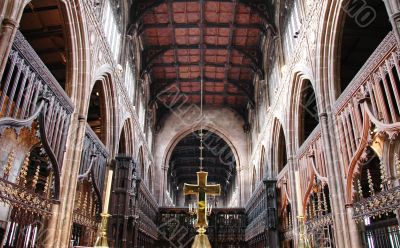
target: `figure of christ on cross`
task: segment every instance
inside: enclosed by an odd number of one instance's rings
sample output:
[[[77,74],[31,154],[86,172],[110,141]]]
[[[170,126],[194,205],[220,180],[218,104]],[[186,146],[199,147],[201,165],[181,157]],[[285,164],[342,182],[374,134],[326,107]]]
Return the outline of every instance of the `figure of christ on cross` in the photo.
[[[207,215],[207,195],[212,195],[216,196],[220,194],[221,189],[219,184],[215,185],[207,185],[207,178],[208,172],[203,171],[199,171],[197,174],[197,185],[189,184],[185,183],[183,189],[185,195],[197,195],[198,200],[197,215],[197,220],[195,224],[196,229],[199,234],[204,234],[208,226]]]

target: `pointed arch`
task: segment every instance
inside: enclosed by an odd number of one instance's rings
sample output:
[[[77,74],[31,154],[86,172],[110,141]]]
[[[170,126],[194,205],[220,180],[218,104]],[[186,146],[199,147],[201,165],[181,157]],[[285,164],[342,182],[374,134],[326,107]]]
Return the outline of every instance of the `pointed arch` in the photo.
[[[322,98],[317,96],[315,89],[317,85],[313,81],[313,76],[308,73],[310,73],[307,67],[298,65],[296,68],[297,69],[292,78],[291,83],[289,115],[289,128],[294,131],[291,142],[293,145],[293,149],[298,149],[318,125],[319,123],[319,115],[320,103]]]
[[[287,163],[287,148],[286,135],[285,135],[283,127],[279,120],[276,118],[273,123],[273,127],[272,132],[273,136],[271,145],[272,144],[276,144],[271,146],[272,162],[272,176],[275,177],[281,172],[286,165]]]
[[[265,156],[266,156],[265,152],[265,148],[266,147],[262,146],[260,155],[259,170],[259,178],[260,182],[266,175],[265,174],[266,164],[266,160]]]
[[[257,178],[257,173],[256,168],[257,167],[253,166],[252,171],[251,187],[251,192],[254,192],[256,188],[257,182],[258,181]]]
[[[134,140],[132,124],[132,120],[129,118],[125,120],[120,133],[119,139],[118,150],[118,154],[124,154],[130,156],[132,156],[134,152]]]
[[[107,67],[102,67],[99,73],[105,72],[94,78],[96,79],[93,84],[91,88],[89,97],[89,101],[87,105],[87,121],[90,126],[109,151],[114,151],[114,148],[117,144],[116,140],[118,136],[116,127],[117,125],[117,121],[115,115],[115,110],[117,106],[116,93],[114,88],[114,84],[113,79],[110,72],[108,72]]]
[[[143,147],[142,145],[139,149],[138,156],[137,154],[137,159],[138,163],[137,164],[137,168],[139,168],[139,174],[142,180],[145,178],[145,167],[144,156]]]
[[[148,170],[147,171],[147,182],[148,188],[150,192],[153,192],[153,179],[152,166],[149,166]]]

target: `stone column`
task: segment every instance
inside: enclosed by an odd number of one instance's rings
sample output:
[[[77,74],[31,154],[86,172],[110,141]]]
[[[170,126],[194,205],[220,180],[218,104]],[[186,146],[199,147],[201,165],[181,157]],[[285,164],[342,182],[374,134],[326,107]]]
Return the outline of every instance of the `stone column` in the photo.
[[[360,233],[356,223],[355,222],[352,218],[354,210],[352,205],[348,204],[347,203],[346,207],[348,222],[349,223],[348,228],[348,232],[350,237],[351,247],[363,247],[361,240]]]
[[[344,204],[345,200],[343,196],[341,174],[336,172],[340,170],[340,164],[337,158],[335,164],[333,152],[337,150],[332,147],[330,140],[336,140],[335,135],[331,135],[329,126],[328,121],[328,117],[327,113],[320,113],[319,118],[321,127],[322,137],[324,147],[323,148],[326,155],[327,169],[328,172],[329,190],[331,202],[331,209],[334,222],[334,228],[336,240],[336,245],[339,247],[350,247],[346,240],[348,240],[346,237],[346,226],[343,221],[345,215]]]
[[[79,171],[81,158],[83,141],[86,127],[86,118],[75,113],[72,117],[67,143],[67,149],[65,154],[64,165],[61,174],[61,182],[60,201],[59,205],[55,205],[53,208],[53,214],[49,222],[46,235],[46,239],[44,245],[46,247],[61,247],[59,248],[69,247],[71,228],[77,183],[77,176]]]
[[[7,62],[7,61],[13,42],[16,32],[19,27],[19,23],[21,19],[25,5],[31,0],[5,0],[0,7],[1,11],[0,22],[0,66],[0,77],[1,79]]]
[[[383,0],[386,6],[387,11],[389,16],[390,21],[392,25],[393,31],[396,37],[398,43],[400,46],[400,2],[397,0]]]
[[[296,187],[295,182],[295,174],[296,168],[293,156],[289,155],[288,158],[287,162],[287,166],[289,166],[288,175],[289,173],[289,180],[291,192],[291,200],[292,206],[291,204],[292,212],[292,226],[294,246],[297,247],[298,241],[298,233],[299,229],[298,220],[297,216],[299,215],[297,208],[297,204],[296,197],[297,192],[295,191]]]

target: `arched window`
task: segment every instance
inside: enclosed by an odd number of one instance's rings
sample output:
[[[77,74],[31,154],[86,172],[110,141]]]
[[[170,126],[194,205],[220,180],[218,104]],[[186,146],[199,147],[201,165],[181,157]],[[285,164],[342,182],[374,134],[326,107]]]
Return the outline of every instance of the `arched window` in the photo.
[[[105,94],[102,81],[98,80],[93,87],[92,92],[90,98],[87,120],[88,123],[92,129],[101,141],[105,144],[106,140],[106,121],[105,98]]]
[[[319,122],[319,118],[318,114],[316,96],[312,85],[309,80],[304,80],[302,83],[300,99],[299,114],[299,145],[301,145],[309,136],[317,126]]]
[[[259,167],[259,180],[262,180],[263,179],[265,175],[264,176],[265,160],[265,149],[266,148],[262,147],[260,160]]]
[[[256,187],[257,177],[256,169],[254,165],[252,173],[251,188],[251,190],[253,193]]]
[[[142,146],[139,150],[138,166],[140,169],[140,175],[141,179],[144,179],[145,177],[144,178],[145,174],[145,170],[144,172],[145,168],[144,159],[143,149]]]
[[[278,151],[278,155],[277,153],[278,159],[278,173],[286,166],[287,162],[287,157],[286,144],[286,140],[282,126],[281,125],[279,131],[278,146],[277,144]]]
[[[134,64],[130,62],[129,58],[126,63],[125,70],[125,85],[128,95],[129,98],[132,103],[134,103],[134,99],[136,87],[135,72]]]
[[[104,3],[103,17],[102,21],[103,25],[103,30],[104,32],[112,52],[114,60],[117,61],[119,56],[120,49],[121,43],[121,32],[118,24],[118,20],[116,18],[113,7],[110,2],[110,0],[105,0]]]
[[[46,66],[57,80],[61,87],[65,89],[65,86],[67,78],[67,64],[69,60],[69,55],[67,51],[68,41],[65,30],[65,22],[63,16],[61,7],[64,3],[58,0],[50,0],[46,1],[38,0],[33,0],[28,4],[26,6],[20,24],[20,31],[39,56]]]
[[[348,0],[343,6],[343,11],[345,11],[345,17],[341,43],[340,46],[340,84],[337,89],[339,93],[343,92],[374,51],[392,28],[389,19],[385,6],[384,1],[378,0],[372,0],[356,1]],[[354,4],[354,2],[358,2],[358,4]]]
[[[127,119],[125,122],[121,131],[119,142],[118,151],[119,154],[128,155],[128,156],[132,156],[133,152],[133,140],[132,142],[133,137],[130,119]]]
[[[148,169],[148,174],[147,172],[148,176],[147,174],[148,180],[147,180],[148,182],[148,188],[150,191],[151,193],[153,190],[153,185],[152,170],[150,166]]]

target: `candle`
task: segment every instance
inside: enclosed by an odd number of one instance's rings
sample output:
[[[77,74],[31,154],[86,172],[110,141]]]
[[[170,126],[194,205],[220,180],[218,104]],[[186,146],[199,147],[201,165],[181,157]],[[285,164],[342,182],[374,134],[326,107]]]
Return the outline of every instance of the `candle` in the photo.
[[[303,207],[301,194],[300,177],[299,171],[296,171],[295,174],[295,180],[296,190],[297,208],[298,216],[303,216]]]
[[[112,182],[113,170],[109,170],[108,175],[107,182],[106,195],[104,203],[103,213],[108,213],[108,209],[110,197],[111,191]]]

